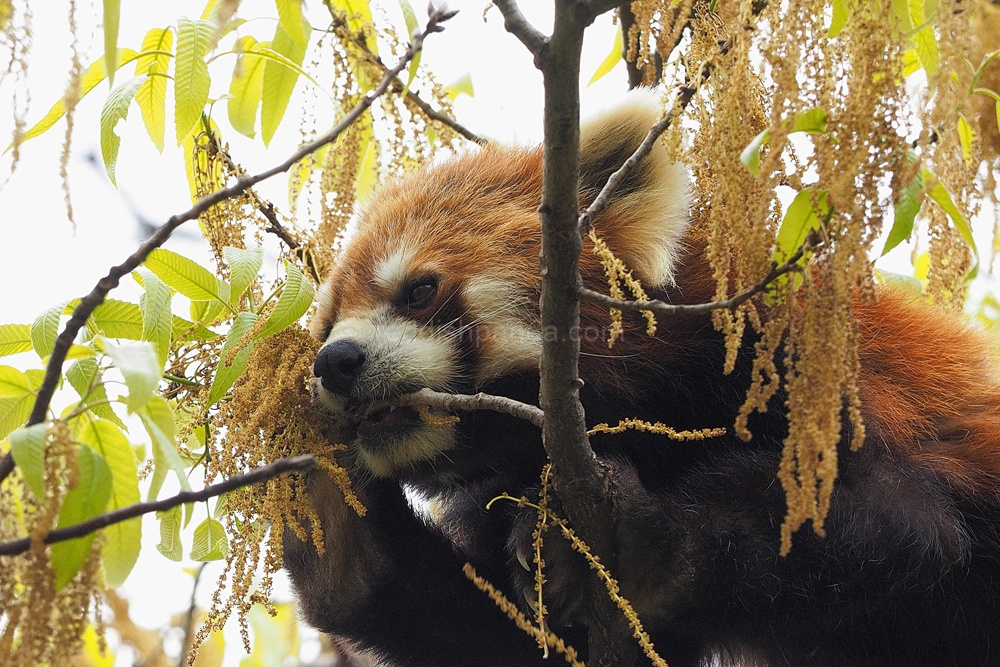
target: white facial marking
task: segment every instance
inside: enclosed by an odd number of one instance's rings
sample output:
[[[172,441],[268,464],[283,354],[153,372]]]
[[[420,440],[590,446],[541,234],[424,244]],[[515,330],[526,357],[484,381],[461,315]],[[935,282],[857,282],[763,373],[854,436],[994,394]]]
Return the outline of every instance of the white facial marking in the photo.
[[[376,266],[373,274],[375,283],[390,291],[395,291],[408,277],[413,254],[405,245],[390,254],[380,259]]]
[[[513,369],[535,367],[541,354],[541,338],[538,328],[538,319],[534,306],[512,282],[477,277],[468,281],[464,290],[472,321],[476,322],[480,345],[481,357],[476,379],[481,383],[500,377]]]

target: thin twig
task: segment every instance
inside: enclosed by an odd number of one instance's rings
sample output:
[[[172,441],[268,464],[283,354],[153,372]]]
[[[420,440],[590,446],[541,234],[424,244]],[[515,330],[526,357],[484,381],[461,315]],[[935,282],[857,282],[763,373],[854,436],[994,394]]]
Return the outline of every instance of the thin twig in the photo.
[[[188,663],[188,657],[192,643],[195,618],[195,614],[197,609],[196,602],[196,596],[200,579],[208,563],[203,562],[198,568],[194,578],[189,607],[186,613],[184,628],[184,636],[182,644],[182,650],[177,665],[180,667],[187,667]]]
[[[669,317],[676,316],[709,315],[713,310],[727,309],[731,310],[737,308],[757,294],[763,292],[777,278],[785,274],[802,269],[799,263],[805,253],[818,243],[818,236],[814,233],[810,234],[805,243],[782,265],[772,264],[772,269],[755,285],[743,292],[726,299],[700,304],[669,304],[660,300],[642,301],[623,301],[589,289],[581,288],[579,293],[581,299],[597,303],[606,307],[630,312],[651,311],[655,314]]]
[[[84,536],[117,523],[153,512],[162,511],[188,503],[201,502],[239,488],[259,483],[290,472],[301,472],[316,466],[316,459],[311,454],[291,458],[280,458],[269,464],[241,475],[237,475],[197,491],[182,491],[174,496],[156,501],[136,503],[111,512],[102,514],[77,524],[51,531],[43,539],[44,544],[51,544]],[[28,551],[31,545],[31,537],[0,543],[0,556],[16,555]]]
[[[414,406],[423,405],[437,408],[448,411],[459,410],[471,411],[488,410],[503,413],[527,420],[539,428],[543,428],[544,412],[538,407],[501,396],[479,393],[473,395],[441,393],[425,388],[419,391],[403,396],[392,402],[401,406]]]
[[[424,31],[413,35],[411,44],[395,66],[390,69],[377,87],[363,96],[360,102],[333,128],[325,135],[301,147],[282,163],[257,175],[240,178],[233,185],[201,198],[189,211],[173,216],[161,226],[122,264],[114,267],[102,278],[88,295],[82,299],[57,339],[30,417],[26,425],[30,426],[44,421],[53,395],[60,379],[62,366],[71,344],[95,308],[102,303],[109,292],[118,286],[120,279],[138,267],[154,249],[160,247],[180,224],[197,218],[215,204],[240,195],[248,188],[275,175],[285,172],[309,154],[334,141],[370,107],[375,100],[386,92],[392,82],[420,50],[427,35],[444,29],[440,24],[454,16],[454,12],[434,13],[430,16]],[[9,452],[0,462],[0,483],[8,476],[14,467],[13,455]]]

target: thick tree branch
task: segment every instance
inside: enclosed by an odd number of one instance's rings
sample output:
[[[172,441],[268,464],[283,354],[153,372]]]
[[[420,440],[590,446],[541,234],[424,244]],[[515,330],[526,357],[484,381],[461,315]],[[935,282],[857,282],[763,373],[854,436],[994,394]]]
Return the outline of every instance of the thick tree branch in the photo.
[[[459,410],[470,411],[488,410],[503,413],[526,420],[542,429],[544,420],[544,414],[540,408],[505,397],[482,393],[472,395],[462,394],[453,394],[438,392],[426,388],[419,391],[401,397],[393,402],[401,406],[416,406],[423,405],[449,411]]]
[[[732,310],[738,307],[766,289],[777,278],[788,273],[801,270],[800,262],[806,252],[815,247],[819,242],[818,236],[813,231],[806,241],[787,261],[780,265],[772,264],[772,269],[756,284],[743,292],[726,299],[700,304],[669,304],[660,300],[644,301],[623,301],[615,299],[605,294],[584,288],[579,291],[581,298],[607,307],[630,312],[651,311],[655,314],[668,317],[706,315],[715,310],[726,309]]]
[[[441,13],[433,12],[423,32],[414,33],[412,42],[397,64],[388,71],[378,86],[367,94],[336,126],[323,136],[301,147],[281,164],[258,174],[238,179],[235,184],[202,198],[189,211],[173,216],[156,230],[125,262],[112,268],[82,300],[58,337],[49,362],[30,417],[26,425],[30,426],[44,421],[53,395],[59,381],[63,362],[73,341],[95,308],[103,302],[109,292],[118,286],[120,279],[138,267],[154,249],[160,247],[181,224],[197,218],[215,204],[241,194],[248,188],[275,175],[285,172],[307,155],[334,141],[370,107],[375,100],[386,92],[392,82],[420,50],[427,35],[443,30],[442,22],[454,16],[454,12]],[[14,467],[13,455],[9,452],[0,462],[0,483],[8,476]]]
[[[504,29],[519,39],[528,50],[536,59],[536,68],[538,65],[538,59],[549,42],[549,38],[532,26],[521,12],[515,0],[497,0],[493,3],[500,11],[504,18]]]
[[[197,491],[183,491],[172,497],[156,501],[138,503],[104,514],[74,525],[54,530],[48,533],[43,540],[46,545],[84,536],[117,523],[153,512],[162,511],[188,503],[204,501],[242,487],[259,483],[290,472],[302,472],[315,466],[316,460],[311,454],[292,458],[280,458],[270,464],[241,475],[235,476]],[[15,555],[29,551],[31,543],[30,537],[18,540],[0,543],[0,556]]]

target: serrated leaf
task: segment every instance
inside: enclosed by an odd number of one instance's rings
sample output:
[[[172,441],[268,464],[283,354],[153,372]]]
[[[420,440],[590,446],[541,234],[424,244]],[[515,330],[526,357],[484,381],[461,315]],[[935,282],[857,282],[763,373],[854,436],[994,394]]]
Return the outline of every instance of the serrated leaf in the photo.
[[[266,63],[263,78],[263,95],[261,107],[261,122],[262,138],[265,146],[269,145],[289,103],[299,76],[299,72],[278,61],[271,59]],[[298,43],[287,34],[280,23],[276,28],[271,50],[275,53],[283,56],[300,68],[303,62],[306,50],[306,45]]]
[[[623,43],[621,29],[615,30],[615,36],[611,52],[605,58],[594,73],[587,85],[588,87],[612,71],[617,64],[622,60]]]
[[[916,49],[906,49],[903,54],[903,70],[902,72],[904,77],[908,77],[915,72],[921,69],[921,65]]]
[[[832,0],[832,13],[831,24],[828,30],[828,38],[832,39],[838,36],[846,25],[847,22],[850,17],[852,9],[848,3],[848,0]]]
[[[263,248],[240,249],[233,247],[224,247],[223,252],[224,259],[229,266],[230,274],[231,297],[234,302],[238,302],[240,296],[256,278],[263,265]]]
[[[81,446],[77,452],[78,484],[67,492],[60,510],[57,528],[63,528],[74,525],[103,513],[111,494],[112,482],[111,471],[105,459],[99,454],[86,446]],[[92,533],[86,536],[53,544],[51,548],[51,561],[55,576],[55,586],[58,591],[74,577],[88,557],[95,534]]]
[[[244,36],[240,41],[236,49],[240,54],[234,69],[228,93],[232,96],[227,102],[228,116],[230,123],[235,130],[251,139],[255,137],[255,131],[257,114],[262,98],[265,66],[267,59],[254,56],[257,49],[270,47],[270,42],[258,43],[252,36]]]
[[[127,430],[125,425],[114,411],[110,405],[106,403],[108,396],[106,390],[99,373],[99,368],[96,359],[81,359],[70,365],[66,372],[67,380],[80,396],[83,404],[88,405],[90,410],[97,416],[110,421],[123,430]]]
[[[922,204],[923,198],[924,179],[922,173],[918,171],[911,182],[900,192],[898,200],[894,203],[894,220],[881,255],[885,255],[905,240],[909,239],[912,233],[914,222]]]
[[[156,516],[160,523],[160,541],[156,549],[168,559],[177,562],[183,558],[180,529],[181,517],[181,508],[177,506],[168,510],[156,512]]]
[[[173,32],[171,28],[155,28],[148,31],[144,37],[141,50],[146,55],[140,55],[136,62],[135,75],[144,74],[148,75],[147,81],[140,87],[135,96],[135,100],[140,109],[147,133],[157,150],[163,153],[166,115],[165,109],[167,84],[167,75],[171,57],[165,53],[173,50]]]
[[[977,247],[968,221],[954,202],[945,185],[928,170],[922,169],[924,180],[928,182],[935,180],[934,184],[928,192],[928,196],[939,205],[949,217],[962,238],[971,250],[973,257],[973,262],[965,280],[970,280],[978,276],[979,264],[979,256]]]
[[[467,73],[445,86],[445,90],[452,99],[456,98],[460,94],[465,94],[470,97],[474,97],[474,90],[471,73]]]
[[[199,561],[211,561],[224,559],[228,554],[229,549],[227,536],[223,524],[212,518],[207,518],[195,528],[191,550],[189,555],[192,560]]]
[[[827,193],[824,189],[816,192],[815,206],[813,200],[813,187],[808,187],[799,192],[788,207],[777,234],[774,261],[783,263],[801,247],[810,232],[820,228],[832,212],[832,208],[827,202]]]
[[[245,369],[254,345],[254,341],[248,342],[234,357],[231,364],[227,363],[228,351],[241,340],[243,336],[254,324],[259,317],[253,312],[242,312],[235,320],[220,353],[220,362],[211,386],[207,407],[211,407],[226,394]]]
[[[91,358],[95,356],[95,350],[86,345],[71,344],[65,356],[65,360],[73,360],[87,358]]]
[[[66,114],[66,100],[65,95],[49,109],[48,113],[25,133],[22,141],[26,141],[42,134],[50,128]],[[90,65],[82,74],[80,82],[79,99],[81,99],[106,78],[106,65],[103,57]],[[131,49],[118,49],[118,56],[117,60],[119,68],[135,60],[139,55]],[[12,144],[5,151],[9,151]]]
[[[22,372],[12,367],[4,365],[0,365],[0,398],[20,398],[32,393],[30,385],[27,376]]]
[[[967,167],[971,167],[973,163],[972,146],[974,139],[974,132],[971,126],[962,113],[958,114],[957,126],[963,158]]]
[[[42,503],[46,497],[44,479],[44,464],[47,424],[42,423],[12,431],[9,436],[13,458],[25,481],[38,500]]]
[[[128,440],[119,427],[109,421],[94,419],[85,424],[76,437],[100,454],[108,464],[111,475],[111,492],[106,511],[113,511],[140,502],[136,459]],[[138,558],[141,544],[141,516],[113,524],[103,530],[106,540],[102,553],[107,586],[114,589],[123,584]]]
[[[135,413],[151,399],[161,377],[162,370],[154,346],[146,341],[121,345],[109,339],[102,339],[104,351],[112,360],[116,368],[122,373],[129,391],[126,400],[126,405],[130,413]]]
[[[169,355],[173,329],[173,316],[171,310],[171,291],[167,284],[150,271],[141,268],[137,270],[143,278],[144,293],[141,298],[140,305],[143,321],[142,339],[152,343],[156,349],[161,369],[165,366]]]
[[[142,340],[142,315],[139,306],[133,303],[112,299],[106,299],[103,303],[96,307],[91,316],[92,323],[96,331],[101,332],[108,338],[123,338],[133,340]]]
[[[286,274],[286,280],[281,294],[275,307],[261,331],[255,335],[255,339],[261,339],[278,332],[299,319],[308,309],[311,304],[316,291],[302,273],[292,264],[285,262]]]
[[[44,380],[45,371],[30,369],[24,373],[28,381],[29,393],[0,399],[0,439],[7,437],[13,431],[24,425],[31,413],[36,399],[35,395]]]
[[[63,303],[49,309],[35,320],[30,327],[29,332],[33,348],[40,358],[44,360],[50,356],[54,348],[58,335],[60,319],[67,304]]]
[[[225,305],[216,300],[208,301],[196,301],[192,300],[190,306],[190,315],[193,321],[197,322],[212,323],[216,322],[219,317],[225,309]]]
[[[168,471],[173,470],[177,476],[182,489],[191,490],[183,461],[177,451],[176,434],[176,427],[173,410],[165,399],[158,395],[152,397],[148,403],[137,412],[153,444],[154,476],[149,491],[148,500],[155,500]]]
[[[921,64],[927,73],[929,79],[936,75],[939,65],[940,56],[933,24],[929,22],[926,12],[925,0],[907,0],[907,12],[911,25],[915,27],[909,36],[914,45],[917,56]]]
[[[113,185],[117,187],[115,172],[120,143],[120,137],[116,134],[115,129],[119,121],[126,119],[129,107],[138,90],[149,78],[144,74],[133,78],[111,91],[101,112],[100,129],[100,135],[102,156],[106,172]]]
[[[105,52],[104,56],[106,71],[110,72],[109,83],[113,85],[114,74],[118,66],[118,55],[117,46],[120,16],[120,0],[103,0],[103,27]]]
[[[174,315],[173,322],[174,340],[180,342],[185,342],[195,340],[211,340],[219,337],[219,334],[209,329],[204,326]]]
[[[8,324],[4,325],[0,325],[0,357],[31,351],[32,347],[30,335],[30,325],[20,324]]]
[[[309,34],[303,13],[303,5],[302,0],[274,0],[279,18],[279,23],[289,37],[298,45],[304,49],[308,44]]]
[[[210,77],[205,57],[214,44],[216,30],[212,22],[179,18],[177,25],[177,43],[174,72],[175,118],[175,125],[177,144],[181,143],[200,119],[208,100],[210,85]]]
[[[219,279],[207,269],[189,259],[171,251],[161,248],[157,248],[151,252],[145,261],[145,266],[171,287],[192,301],[217,300],[226,303],[229,297],[229,285]]]

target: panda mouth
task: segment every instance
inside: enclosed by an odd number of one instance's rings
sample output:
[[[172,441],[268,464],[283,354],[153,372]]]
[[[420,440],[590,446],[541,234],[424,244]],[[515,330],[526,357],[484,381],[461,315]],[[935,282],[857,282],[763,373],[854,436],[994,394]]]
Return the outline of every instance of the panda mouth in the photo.
[[[412,408],[400,406],[389,403],[382,402],[368,406],[361,411],[361,419],[357,427],[357,434],[361,436],[373,431],[378,431],[384,429],[402,428],[417,424],[420,420],[418,412]]]

